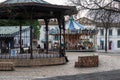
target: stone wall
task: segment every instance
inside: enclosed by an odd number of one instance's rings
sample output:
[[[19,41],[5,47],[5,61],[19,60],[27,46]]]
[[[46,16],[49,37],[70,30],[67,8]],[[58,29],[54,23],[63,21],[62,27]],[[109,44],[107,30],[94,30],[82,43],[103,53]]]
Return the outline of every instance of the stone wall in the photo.
[[[0,62],[12,62],[16,65],[15,66],[19,67],[23,67],[36,66],[40,66],[53,65],[65,64],[66,62],[65,57],[60,57],[62,58],[50,58],[36,59],[0,59]]]

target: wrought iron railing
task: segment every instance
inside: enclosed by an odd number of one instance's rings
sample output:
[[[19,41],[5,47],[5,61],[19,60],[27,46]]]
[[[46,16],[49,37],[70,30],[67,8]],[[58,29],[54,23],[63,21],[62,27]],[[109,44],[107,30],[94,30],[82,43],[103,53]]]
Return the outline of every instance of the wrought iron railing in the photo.
[[[0,59],[30,59],[31,56],[29,52],[28,51],[26,52],[19,53],[21,52],[14,49],[13,51],[9,51],[8,53],[2,52],[0,54]],[[37,51],[33,51],[33,56],[32,54],[33,59],[47,58],[56,58],[60,57],[60,55],[58,51],[52,51],[51,49],[47,55],[45,51],[40,52],[42,51],[39,52],[37,49]]]

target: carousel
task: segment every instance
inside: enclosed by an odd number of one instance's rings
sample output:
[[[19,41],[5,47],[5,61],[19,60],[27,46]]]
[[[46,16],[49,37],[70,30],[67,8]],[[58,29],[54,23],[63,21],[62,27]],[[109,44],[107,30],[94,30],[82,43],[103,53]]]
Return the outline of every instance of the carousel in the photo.
[[[71,16],[69,20],[66,22],[65,27],[66,31],[65,29],[65,35],[63,35],[65,39],[66,50],[69,51],[94,51],[95,49],[96,43],[95,39],[96,41],[96,35],[98,31],[94,28],[92,28],[94,27],[90,28],[86,26],[81,25],[79,22],[75,21],[73,17]]]

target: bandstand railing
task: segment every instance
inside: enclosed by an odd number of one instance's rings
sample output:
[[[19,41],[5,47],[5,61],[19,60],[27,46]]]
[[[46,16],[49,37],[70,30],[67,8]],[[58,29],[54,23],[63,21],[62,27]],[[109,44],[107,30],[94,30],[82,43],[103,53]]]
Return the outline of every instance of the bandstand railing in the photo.
[[[22,53],[20,53],[20,49],[11,49],[7,52],[1,52],[0,55],[0,59],[30,59],[31,56],[29,50],[22,51]],[[47,55],[46,52],[43,50],[34,50],[33,48],[33,59],[37,59],[46,58],[57,58],[61,57],[59,53],[59,52],[54,50],[53,52],[53,50],[49,50]]]

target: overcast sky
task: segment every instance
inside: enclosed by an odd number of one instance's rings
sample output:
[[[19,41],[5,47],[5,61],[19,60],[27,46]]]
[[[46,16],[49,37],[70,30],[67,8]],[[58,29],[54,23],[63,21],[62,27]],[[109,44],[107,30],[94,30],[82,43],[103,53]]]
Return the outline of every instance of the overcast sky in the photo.
[[[66,0],[43,0],[53,4],[57,4],[61,5],[65,3]],[[0,2],[6,1],[4,0],[0,0]]]
[[[59,5],[65,4],[65,1],[67,0],[44,0],[50,3],[57,4],[61,4]]]
[[[0,0],[0,2],[6,1],[4,0]]]

